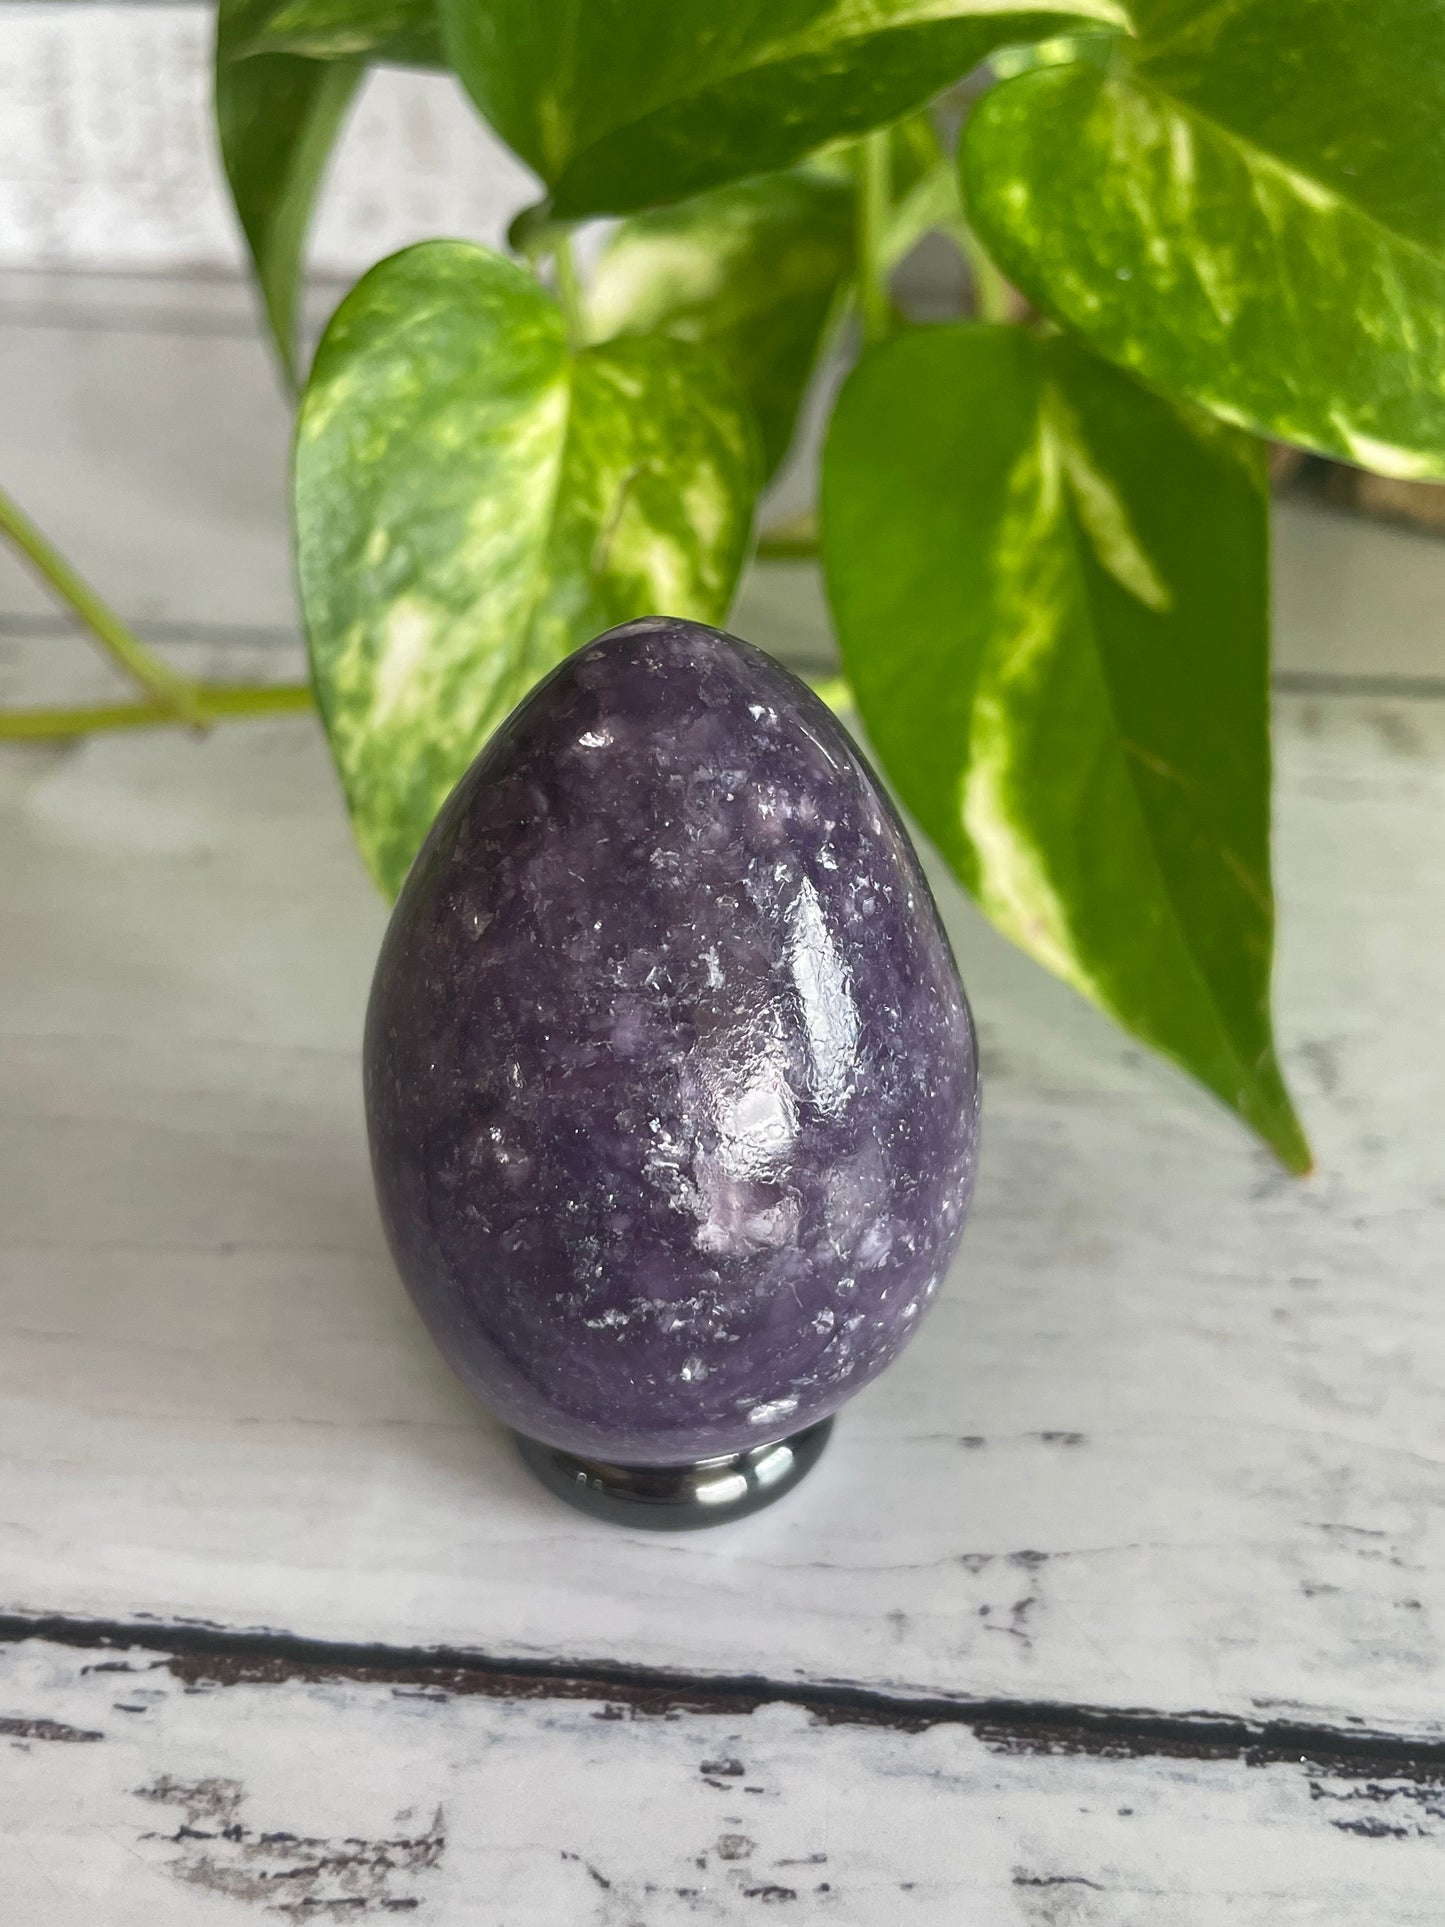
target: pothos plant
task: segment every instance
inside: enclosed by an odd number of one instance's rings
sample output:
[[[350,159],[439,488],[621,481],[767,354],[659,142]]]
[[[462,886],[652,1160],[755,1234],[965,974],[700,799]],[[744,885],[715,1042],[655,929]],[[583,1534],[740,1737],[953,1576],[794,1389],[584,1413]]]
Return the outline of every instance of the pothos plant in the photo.
[[[727,0],[221,0],[215,78],[221,150],[276,344],[299,394],[294,525],[314,688],[366,862],[394,893],[439,804],[493,727],[554,662],[609,624],[650,612],[724,621],[752,547],[758,494],[782,460],[819,361],[858,350],[823,441],[818,526],[761,547],[819,554],[852,702],[893,786],[987,915],[1027,951],[1220,1096],[1296,1171],[1310,1160],[1272,1043],[1267,437],[1402,477],[1445,476],[1445,8],[1417,0]],[[297,343],[304,233],[330,150],[366,69],[384,61],[448,68],[542,187],[504,254],[440,239],[384,259],[341,301],[307,373]],[[930,230],[954,242],[968,266],[966,311],[948,325],[910,326],[890,292],[893,270]],[[614,219],[589,278],[578,275],[571,234],[596,216]],[[956,154],[931,103],[967,106]]]

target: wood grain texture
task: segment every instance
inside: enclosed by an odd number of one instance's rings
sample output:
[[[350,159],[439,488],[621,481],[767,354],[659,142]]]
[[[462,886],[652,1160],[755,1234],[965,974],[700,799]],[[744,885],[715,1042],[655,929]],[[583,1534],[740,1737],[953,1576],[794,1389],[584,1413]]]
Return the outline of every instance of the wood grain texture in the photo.
[[[219,166],[210,118],[210,67],[214,8],[200,0],[171,4],[76,4],[76,0],[0,0],[0,264],[15,267],[240,269],[243,253]],[[340,142],[318,218],[311,258],[318,270],[354,274],[407,242],[440,233],[499,244],[510,218],[539,192],[530,175],[485,128],[449,77],[388,70],[370,81]]]
[[[5,1062],[0,1157],[8,1191],[1,1289],[0,1603],[21,1610],[188,1618],[358,1639],[866,1683],[907,1691],[1306,1716],[1428,1733],[1445,1730],[1438,1642],[1445,1562],[1439,1507],[1445,1338],[1435,1303],[1440,1038],[1436,899],[1421,882],[1440,873],[1445,706],[1288,697],[1280,705],[1283,1030],[1323,1167],[1305,1186],[1284,1178],[1211,1107],[993,938],[951,893],[943,900],[983,1029],[988,1094],[980,1198],[961,1261],[918,1345],[847,1413],[823,1465],[791,1505],[709,1536],[646,1541],[571,1517],[530,1485],[499,1430],[471,1409],[433,1353],[394,1279],[376,1229],[360,1125],[355,1042],[383,909],[361,878],[315,730],[306,722],[239,726],[203,744],[165,735],[4,757],[0,869],[10,955],[0,992]]]
[[[588,1689],[542,1700],[510,1681],[285,1665],[237,1667],[147,1650],[25,1642],[0,1649],[0,1799],[7,1823],[6,1904],[26,1927],[174,1927],[232,1921],[412,1917],[444,1927],[648,1927],[771,1919],[982,1927],[1203,1927],[1266,1919],[1293,1927],[1388,1919],[1393,1927],[1438,1921],[1445,1769],[1385,1755],[1295,1755],[1182,1737],[1131,1750],[1070,1728],[1022,1729],[998,1721],[893,1723],[774,1701],[724,1708]]]

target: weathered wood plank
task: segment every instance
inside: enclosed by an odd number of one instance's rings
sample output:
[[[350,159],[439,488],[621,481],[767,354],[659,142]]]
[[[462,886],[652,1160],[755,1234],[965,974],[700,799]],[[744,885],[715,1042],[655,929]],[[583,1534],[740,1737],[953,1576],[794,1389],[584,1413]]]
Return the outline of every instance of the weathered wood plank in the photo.
[[[524,1682],[413,1671],[225,1661],[33,1641],[0,1649],[0,1808],[5,1815],[5,1916],[31,1927],[172,1927],[240,1920],[414,1916],[442,1927],[651,1927],[688,1921],[837,1920],[869,1927],[1079,1927],[1130,1922],[1198,1927],[1268,1918],[1290,1927],[1366,1919],[1403,1927],[1439,1920],[1445,1766],[1398,1755],[1279,1748],[1183,1731],[1133,1740],[1075,1725],[882,1719],[868,1710],[804,1708],[778,1699],[709,1706],[705,1695],[588,1688],[536,1698]]]
[[[983,1025],[988,1092],[980,1201],[962,1259],[920,1343],[846,1415],[825,1463],[791,1505],[711,1536],[643,1541],[572,1517],[531,1486],[499,1432],[470,1408],[430,1349],[394,1280],[375,1225],[360,1127],[354,1046],[382,910],[361,878],[309,723],[238,727],[202,744],[166,735],[1,758],[0,898],[6,905],[0,1157],[7,1193],[0,1273],[0,1603],[20,1610],[194,1618],[337,1637],[856,1681],[902,1690],[1256,1713],[1273,1708],[1424,1733],[1445,1731],[1438,1642],[1444,1593],[1445,1324],[1438,1315],[1439,920],[1445,704],[1286,697],[1280,705],[1284,1035],[1323,1168],[1307,1185],[1284,1179],[1224,1117],[1001,944],[948,892],[944,902]]]

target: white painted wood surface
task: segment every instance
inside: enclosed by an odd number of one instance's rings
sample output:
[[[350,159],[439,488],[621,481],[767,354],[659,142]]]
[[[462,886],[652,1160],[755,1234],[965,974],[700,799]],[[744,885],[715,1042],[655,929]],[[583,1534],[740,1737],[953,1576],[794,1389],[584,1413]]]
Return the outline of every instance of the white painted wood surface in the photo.
[[[954,898],[951,914],[991,1049],[988,1167],[963,1271],[916,1354],[855,1411],[805,1502],[719,1542],[637,1548],[552,1516],[432,1359],[395,1287],[371,1217],[355,1100],[354,1039],[381,911],[359,876],[310,725],[246,727],[202,745],[164,736],[9,756],[4,868],[13,961],[5,979],[11,1322],[6,1354],[24,1460],[8,1470],[8,1603],[24,1608],[183,1614],[353,1636],[834,1675],[958,1693],[1019,1691],[1121,1704],[1247,1709],[1258,1699],[1433,1728],[1443,1709],[1430,1667],[1440,1565],[1431,1513],[1440,1449],[1440,1331],[1431,1316],[1438,1028],[1435,999],[1441,707],[1422,700],[1325,696],[1282,699],[1283,1025],[1326,1168],[1308,1187],[1284,1185],[1220,1116],[991,938]],[[32,505],[132,613],[170,625],[258,629],[243,674],[292,660],[281,484],[285,419],[254,341],[179,331],[198,299],[175,290],[171,333],[66,324],[66,306],[0,331],[10,413],[5,471],[23,470]],[[1283,622],[1293,673],[1425,673],[1440,552],[1412,538],[1297,513],[1287,523],[1285,606],[1346,609],[1345,624]],[[80,645],[25,630],[40,608],[10,572],[10,694],[79,695],[94,673]],[[808,616],[765,576],[740,627],[807,645]],[[1360,623],[1350,586],[1373,567],[1395,587]],[[849,1511],[856,1491],[879,1494],[879,1529],[860,1544]],[[600,1582],[579,1612],[579,1544]]]
[[[229,1684],[149,1651],[76,1650],[34,1641],[0,1655],[0,1804],[6,1833],[5,1918],[19,1923],[102,1922],[108,1927],[219,1927],[237,1919],[392,1917],[499,1927],[669,1927],[672,1923],[786,1920],[940,1927],[1223,1927],[1243,1922],[1325,1927],[1344,1921],[1408,1927],[1438,1922],[1445,1807],[1443,1771],[1384,1758],[1322,1759],[1169,1743],[1138,1754],[1075,1732],[937,1723],[912,1732],[781,1703],[693,1712],[639,1696],[520,1698],[491,1682],[419,1677],[308,1677],[280,1668]]]
[[[1284,1050],[1322,1161],[1307,1185],[1286,1180],[1221,1114],[993,937],[949,888],[940,889],[985,1036],[986,1149],[977,1210],[960,1266],[913,1352],[846,1413],[825,1463],[786,1507],[709,1536],[632,1538],[576,1518],[541,1494],[438,1362],[389,1269],[369,1195],[355,1071],[359,1015],[384,911],[358,870],[324,753],[307,719],[0,754],[0,1612],[164,1625],[192,1622],[589,1668],[607,1662],[691,1675],[852,1684],[968,1704],[986,1698],[1175,1716],[1206,1712],[1438,1740],[1445,1732],[1440,1108],[1445,1069],[1439,940],[1445,829],[1445,547],[1293,507],[1280,516],[1279,842]],[[206,1688],[191,1659],[125,1676],[83,1670],[118,1658],[14,1639],[0,1627],[0,1919],[34,1927],[236,1919],[243,1901],[327,1919],[402,1910],[455,1927],[751,1919],[763,1905],[862,1923],[1436,1920],[1442,1795],[1435,1766],[1337,1772],[1244,1752],[1040,1753],[962,1725],[830,1725],[789,1704],[610,1720],[560,1687],[537,1699],[295,1667]],[[285,414],[235,288],[0,278],[0,472],[125,609],[189,666],[263,677],[296,672],[284,519]],[[0,701],[80,698],[107,679],[12,562],[0,557]],[[816,612],[789,571],[756,577],[737,626],[803,658],[822,650]],[[208,1811],[239,1835],[207,1846],[183,1788],[236,1781]],[[709,1785],[701,1763],[735,1757],[761,1795]],[[106,1734],[103,1742],[46,1738],[44,1722]]]
[[[1280,1008],[1287,1056],[1322,1158],[1320,1176],[1291,1183],[1225,1117],[994,939],[949,891],[943,899],[986,1040],[986,1144],[977,1208],[960,1264],[914,1349],[847,1412],[826,1461],[794,1503],[712,1535],[647,1540],[572,1518],[531,1487],[506,1442],[449,1381],[395,1282],[375,1224],[360,1124],[355,1039],[383,910],[359,873],[316,731],[307,720],[233,728],[202,744],[164,733],[5,756],[0,868],[9,955],[0,994],[5,1060],[0,1158],[7,1189],[0,1360],[6,1462],[0,1470],[0,1604],[22,1610],[191,1618],[334,1637],[857,1681],[917,1691],[1258,1713],[1265,1706],[1413,1731],[1445,1731],[1445,1676],[1436,1663],[1445,1563],[1440,1509],[1445,1331],[1438,1304],[1441,1006],[1436,891],[1445,853],[1445,705],[1287,696],[1280,703],[1280,868],[1286,920]]]
[[[0,0],[0,266],[237,270],[243,252],[217,160],[210,101],[214,5],[201,0]],[[310,259],[320,271],[353,274],[409,241],[444,233],[499,244],[510,218],[540,192],[532,175],[490,133],[449,77],[391,69],[371,76],[342,134],[320,206]]]

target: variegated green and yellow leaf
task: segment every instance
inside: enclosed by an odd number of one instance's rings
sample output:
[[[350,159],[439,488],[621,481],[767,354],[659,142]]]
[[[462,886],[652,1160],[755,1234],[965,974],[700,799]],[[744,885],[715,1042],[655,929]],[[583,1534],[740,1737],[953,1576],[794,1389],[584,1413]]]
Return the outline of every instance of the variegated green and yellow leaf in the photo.
[[[705,346],[735,371],[752,404],[761,430],[766,472],[771,477],[787,454],[803,397],[832,328],[846,311],[856,265],[856,156],[837,147],[796,168],[750,179],[618,222],[597,262],[587,294],[588,326],[594,339],[654,330]],[[884,266],[893,268],[929,229],[959,222],[959,180],[926,112],[897,123],[890,132],[892,205],[881,249]]]
[[[1445,11],[1432,0],[1381,0],[1370,6],[1315,0],[1140,0],[1138,41],[1114,40],[1110,57],[1028,71],[987,95],[971,116],[964,143],[965,194],[976,227],[1004,271],[1043,309],[1152,384],[1201,403],[1223,419],[1399,477],[1445,476]]]
[[[1310,1159],[1273,1053],[1269,1008],[1273,921],[1269,858],[1267,499],[1260,451],[1238,432],[1157,398],[1068,339],[988,326],[917,330],[867,354],[844,387],[824,454],[822,505],[826,582],[849,677],[871,740],[902,798],[993,921],[1033,956],[1220,1095],[1297,1170]]]
[[[647,613],[720,621],[728,610],[748,541],[757,476],[755,429],[730,377],[697,348],[654,335],[573,351],[556,304],[525,269],[473,245],[434,241],[409,250],[375,267],[342,303],[319,349],[298,422],[294,503],[299,571],[316,690],[363,854],[382,887],[394,894],[438,807],[498,722],[556,661],[609,625]]]
[[[625,212],[682,199],[722,183],[789,166],[825,142],[862,133],[912,111],[1005,43],[1056,34],[1083,19],[1119,29],[1128,24],[1121,0],[1056,0],[1044,6],[1023,6],[1000,0],[709,0],[439,0],[443,37],[451,64],[494,128],[548,183],[559,217]]]
[[[715,190],[685,203],[622,220],[599,258],[586,298],[590,332],[598,340],[653,330],[708,347],[733,369],[753,405],[762,435],[766,469],[771,474],[787,452],[802,397],[841,289],[851,274],[854,256],[854,189],[847,172],[813,167],[794,169]]]

